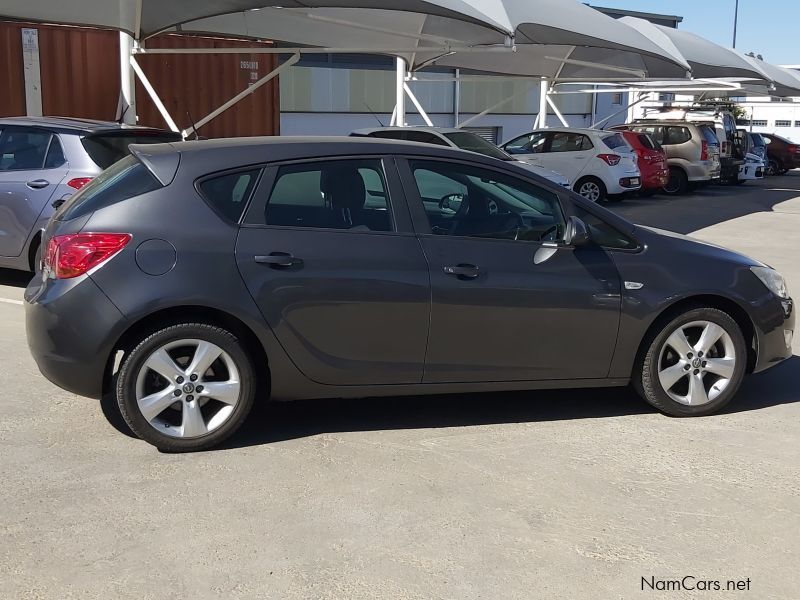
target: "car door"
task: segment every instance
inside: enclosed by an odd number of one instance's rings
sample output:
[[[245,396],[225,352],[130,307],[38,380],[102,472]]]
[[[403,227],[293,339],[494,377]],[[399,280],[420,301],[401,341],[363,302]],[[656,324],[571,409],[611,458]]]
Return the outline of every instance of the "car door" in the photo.
[[[15,257],[22,253],[38,218],[60,184],[67,174],[67,165],[57,136],[48,131],[31,128],[7,126],[0,135],[0,256]]]
[[[611,258],[599,247],[573,248],[562,243],[569,199],[548,188],[506,172],[466,162],[418,158],[398,161],[419,239],[428,260],[432,290],[432,313],[424,382],[484,382],[603,378],[607,375],[615,345],[620,312],[620,278]],[[450,199],[447,203],[435,200],[440,194]]]
[[[591,151],[593,147],[591,140],[584,134],[573,132],[556,131],[552,133],[544,153],[540,155],[540,160],[539,164],[545,168],[562,173],[571,181],[577,181],[587,168],[593,155]]]
[[[425,257],[414,235],[392,160],[372,157],[318,160],[284,164],[267,168],[241,228],[236,248],[236,262],[247,286],[272,330],[292,361],[310,379],[321,384],[344,385],[421,383],[430,314],[430,285]]]

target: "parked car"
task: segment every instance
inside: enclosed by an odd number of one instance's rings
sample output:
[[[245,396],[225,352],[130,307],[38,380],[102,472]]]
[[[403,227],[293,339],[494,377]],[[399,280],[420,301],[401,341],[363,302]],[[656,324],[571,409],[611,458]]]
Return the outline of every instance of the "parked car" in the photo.
[[[648,134],[664,148],[670,173],[668,184],[663,187],[664,192],[671,195],[683,194],[696,186],[707,184],[719,179],[721,168],[719,158],[719,143],[714,132],[709,127],[689,122],[669,121],[658,122],[654,121],[636,121],[626,127],[632,131]]]
[[[570,181],[565,176],[558,172],[524,161],[518,160],[488,141],[476,134],[462,129],[454,128],[420,127],[383,127],[379,128],[354,130],[350,135],[354,137],[368,137],[425,143],[462,149],[505,161],[515,161],[520,166],[563,187],[570,188]]]
[[[45,229],[45,266],[24,292],[28,343],[42,374],[66,390],[96,399],[114,391],[122,414],[136,435],[166,451],[195,451],[219,444],[241,425],[255,401],[452,393],[547,388],[634,385],[650,404],[669,415],[696,416],[716,412],[732,399],[746,373],[763,371],[793,354],[794,306],[781,275],[754,259],[680,235],[635,225],[515,164],[444,147],[374,139],[278,137],[204,141],[131,148],[132,155],[115,164],[61,206]]]
[[[777,175],[784,174],[792,169],[800,167],[800,145],[794,143],[787,139],[777,135],[762,133],[761,135],[764,139],[767,145],[768,163],[768,175]]]
[[[743,162],[739,169],[737,184],[742,184],[747,181],[763,179],[766,171],[767,164],[764,156],[766,152],[766,148],[762,137],[758,134],[750,134],[743,130],[738,130],[736,134],[735,151],[735,155],[743,157]]]
[[[627,142],[636,152],[638,165],[642,176],[642,186],[640,190],[640,195],[649,196],[655,194],[669,182],[669,171],[665,150],[649,134],[631,131],[626,129],[620,131]]]
[[[80,189],[103,170],[128,154],[128,145],[132,143],[156,143],[181,140],[180,134],[151,128],[125,126],[115,123],[56,117],[14,117],[0,119],[0,229],[4,232],[0,237],[0,267],[32,272],[39,260],[41,231],[53,213],[53,204]]]
[[[726,107],[713,104],[704,105],[700,104],[687,107],[663,107],[658,110],[657,116],[636,120],[635,123],[645,123],[655,121],[684,121],[706,126],[713,132],[719,152],[720,168],[720,174],[719,179],[721,183],[736,183],[741,167],[744,163],[744,155],[741,151],[741,145],[737,139],[737,133],[735,117]]]
[[[743,130],[739,130],[747,140],[747,151],[758,156],[766,165],[768,163],[767,156],[767,145],[765,139],[761,134],[753,132],[747,132]]]
[[[573,190],[591,201],[598,202],[608,199],[609,195],[617,195],[638,190],[641,186],[641,174],[636,163],[635,153],[621,134],[590,129],[572,128],[552,128],[532,132],[515,138],[502,146],[505,151],[515,157],[548,169],[553,169],[564,174],[573,184]]]

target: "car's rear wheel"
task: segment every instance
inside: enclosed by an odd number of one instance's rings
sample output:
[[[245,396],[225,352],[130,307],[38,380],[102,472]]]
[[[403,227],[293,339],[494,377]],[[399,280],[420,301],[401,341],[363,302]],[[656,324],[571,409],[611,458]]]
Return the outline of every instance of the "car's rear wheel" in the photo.
[[[661,327],[647,345],[637,364],[638,369],[634,377],[634,385],[646,401],[665,414],[678,417],[709,415],[717,411],[728,403],[739,389],[746,369],[747,355],[745,340],[740,328],[731,316],[717,308],[703,307],[689,310],[677,316]]]
[[[767,173],[768,175],[773,176],[779,175],[782,169],[781,165],[774,159],[770,159],[768,164]]]
[[[669,195],[676,195],[685,194],[689,188],[688,178],[685,173],[685,172],[678,168],[670,168],[670,172],[669,179],[666,185],[662,188],[663,192]]]
[[[586,177],[577,181],[574,187],[574,191],[588,200],[595,202],[601,202],[605,200],[607,196],[607,191],[605,186],[601,180],[594,177]]]
[[[163,328],[144,339],[125,359],[120,369],[117,384],[117,400],[124,419],[136,435],[163,451],[188,452],[207,449],[217,445],[234,433],[244,421],[252,408],[256,389],[253,365],[242,344],[234,334],[216,326],[196,323],[184,323]]]

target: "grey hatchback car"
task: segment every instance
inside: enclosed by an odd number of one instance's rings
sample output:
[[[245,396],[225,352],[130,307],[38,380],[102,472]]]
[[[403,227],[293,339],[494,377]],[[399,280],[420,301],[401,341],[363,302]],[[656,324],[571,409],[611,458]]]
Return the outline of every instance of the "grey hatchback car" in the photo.
[[[180,134],[151,128],[126,126],[110,122],[58,117],[0,117],[0,267],[33,271],[39,259],[41,231],[53,213],[53,206],[82,187],[102,171],[128,154],[128,145],[132,143],[157,143],[181,140]]]
[[[679,235],[638,226],[520,167],[468,152],[432,145],[359,138],[250,138],[131,147],[132,155],[115,164],[59,207],[44,234],[44,267],[25,292],[28,344],[42,373],[62,388],[92,398],[114,393],[124,418],[135,433],[164,451],[194,451],[218,445],[241,425],[256,399],[279,400],[633,385],[649,403],[670,416],[697,416],[717,412],[733,398],[745,374],[762,371],[791,356],[795,308],[780,274],[756,260]]]

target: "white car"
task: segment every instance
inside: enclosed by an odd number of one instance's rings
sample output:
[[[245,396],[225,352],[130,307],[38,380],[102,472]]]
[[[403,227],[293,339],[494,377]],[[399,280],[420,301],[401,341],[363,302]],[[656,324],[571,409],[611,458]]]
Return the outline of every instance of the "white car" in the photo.
[[[473,152],[506,161],[516,162],[520,166],[562,187],[570,188],[570,182],[568,178],[558,172],[525,160],[520,160],[509,155],[490,142],[474,133],[455,128],[421,127],[384,127],[353,131],[350,135],[357,137],[370,137],[418,142],[452,147]]]
[[[636,154],[620,133],[580,128],[547,128],[520,136],[501,146],[507,153],[521,160],[562,173],[573,182],[572,189],[587,199],[596,202],[605,200],[610,195],[617,195],[638,190],[641,186],[641,174],[637,164]]]

